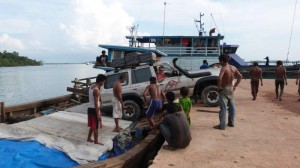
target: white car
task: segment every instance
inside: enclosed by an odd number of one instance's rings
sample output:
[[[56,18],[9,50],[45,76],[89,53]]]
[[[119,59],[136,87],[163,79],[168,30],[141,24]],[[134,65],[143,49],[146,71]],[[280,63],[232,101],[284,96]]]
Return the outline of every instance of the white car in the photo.
[[[133,68],[122,69],[118,71],[113,72],[113,71],[106,73],[106,79],[105,83],[101,89],[102,105],[102,111],[112,111],[112,101],[113,92],[112,88],[114,83],[118,80],[120,75],[124,73],[127,77],[127,79],[122,85],[122,97],[124,104],[126,108],[123,113],[123,118],[129,120],[135,120],[141,116],[145,109],[143,106],[144,103],[142,98],[144,90],[150,83],[149,81],[150,77],[156,77],[156,71],[159,66],[163,66],[165,70],[165,74],[169,76],[162,81],[157,83],[164,92],[171,91],[175,93],[176,97],[179,97],[179,91],[181,87],[188,87],[191,98],[197,99],[201,99],[203,103],[209,106],[218,106],[219,102],[219,94],[217,88],[217,80],[220,70],[219,68],[212,68],[208,69],[200,70],[194,73],[188,72],[176,65],[177,58],[174,58],[173,63],[165,62],[157,62],[152,65],[144,65]],[[178,71],[177,75],[172,74],[173,71]]]

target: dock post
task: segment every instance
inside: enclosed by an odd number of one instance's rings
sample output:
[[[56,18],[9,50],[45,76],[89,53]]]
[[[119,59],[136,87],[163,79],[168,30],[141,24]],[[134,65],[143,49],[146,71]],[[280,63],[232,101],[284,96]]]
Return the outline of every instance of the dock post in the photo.
[[[4,106],[5,106],[4,102],[0,102],[0,110],[1,114],[0,112],[1,118],[1,123],[4,122],[5,122],[5,115]]]

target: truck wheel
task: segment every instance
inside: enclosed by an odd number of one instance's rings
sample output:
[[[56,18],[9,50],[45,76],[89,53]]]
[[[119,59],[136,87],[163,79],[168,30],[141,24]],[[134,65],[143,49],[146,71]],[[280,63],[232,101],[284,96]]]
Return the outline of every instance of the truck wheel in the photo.
[[[122,118],[126,120],[130,120],[133,121],[138,118],[139,118],[141,111],[140,106],[134,101],[130,100],[126,100],[122,103],[124,103],[125,109],[123,112]]]
[[[219,94],[217,86],[213,85],[211,85],[206,87],[205,87],[201,94],[201,99],[203,103],[209,106],[216,107],[219,105]]]

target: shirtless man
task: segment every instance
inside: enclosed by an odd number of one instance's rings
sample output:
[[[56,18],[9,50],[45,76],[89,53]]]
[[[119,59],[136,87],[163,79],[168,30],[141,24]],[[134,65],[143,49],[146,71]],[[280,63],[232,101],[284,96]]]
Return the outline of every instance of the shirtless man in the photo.
[[[299,68],[298,75],[296,81],[296,85],[298,85],[298,92],[300,97],[300,70]],[[300,99],[297,100],[300,101]]]
[[[219,57],[219,61],[222,67],[218,78],[218,87],[220,98],[220,109],[219,116],[220,124],[216,126],[213,128],[218,129],[225,130],[226,121],[226,117],[227,105],[229,108],[229,113],[228,122],[227,126],[234,127],[235,108],[234,106],[233,93],[234,91],[241,81],[242,77],[241,73],[237,70],[237,68],[233,66],[228,64],[228,58],[226,55],[222,55]],[[232,86],[234,78],[235,77],[237,77],[237,81]]]
[[[253,68],[249,71],[249,73],[251,80],[251,87],[253,99],[251,100],[256,100],[257,95],[259,86],[259,79],[261,83],[261,86],[263,86],[262,75],[262,71],[258,66],[258,62],[254,62],[253,64]]]
[[[96,79],[96,83],[91,86],[89,90],[89,98],[88,117],[88,127],[90,127],[87,139],[88,142],[93,142],[96,144],[97,144],[104,145],[98,141],[98,133],[99,123],[102,130],[102,124],[101,113],[100,109],[101,103],[100,88],[104,83],[106,79],[106,76],[102,74],[99,74]],[[92,133],[94,136],[94,140],[91,139]]]
[[[120,132],[122,128],[119,125],[119,119],[122,118],[122,113],[124,110],[124,105],[122,99],[122,89],[121,84],[125,82],[126,80],[126,76],[123,74],[121,74],[118,81],[114,83],[113,87],[113,91],[114,97],[112,98],[113,110],[113,117],[115,121],[115,127],[113,131],[116,132]]]
[[[282,97],[284,89],[284,83],[285,85],[289,84],[287,82],[286,70],[283,66],[283,62],[280,60],[276,62],[277,68],[276,66],[275,73],[275,87],[276,99],[280,98],[279,99],[279,101],[282,101]],[[280,85],[280,93],[278,96],[278,89]]]
[[[162,106],[162,101],[166,99],[164,94],[156,83],[157,83],[156,77],[151,77],[150,80],[150,85],[148,85],[144,91],[143,95],[144,101],[144,105],[147,106],[147,94],[149,93],[151,98],[150,103],[150,104],[147,111],[146,112],[147,118],[149,123],[152,128],[152,132],[150,133],[156,133],[157,127],[156,127],[154,119],[153,119],[155,112],[159,110]]]

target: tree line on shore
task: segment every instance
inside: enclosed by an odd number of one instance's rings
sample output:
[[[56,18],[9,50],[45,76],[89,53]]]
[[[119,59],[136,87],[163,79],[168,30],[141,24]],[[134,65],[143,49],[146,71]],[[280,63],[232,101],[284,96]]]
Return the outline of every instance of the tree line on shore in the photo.
[[[14,51],[11,53],[5,50],[2,52],[0,52],[0,67],[15,66],[38,66],[43,65],[43,63],[42,61],[38,61],[27,58],[29,57],[23,56],[19,56],[19,53],[15,51]]]

